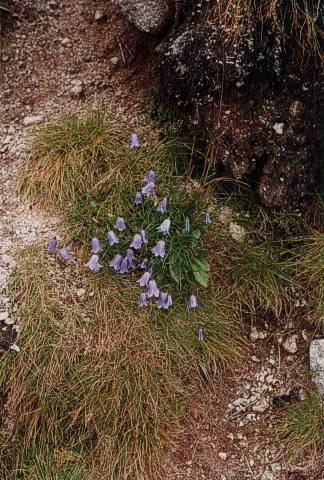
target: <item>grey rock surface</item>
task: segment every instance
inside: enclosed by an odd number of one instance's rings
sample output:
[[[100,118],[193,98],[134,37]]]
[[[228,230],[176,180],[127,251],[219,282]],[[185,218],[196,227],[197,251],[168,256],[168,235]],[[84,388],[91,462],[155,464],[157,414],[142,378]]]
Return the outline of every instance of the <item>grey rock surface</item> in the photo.
[[[316,339],[311,342],[309,355],[310,357],[310,368],[313,372],[313,380],[318,388],[320,394],[324,395],[324,339]]]
[[[166,0],[112,0],[111,2],[119,7],[130,23],[134,24],[139,30],[149,33],[157,33],[164,29],[171,20],[172,18],[172,11],[170,3]]]

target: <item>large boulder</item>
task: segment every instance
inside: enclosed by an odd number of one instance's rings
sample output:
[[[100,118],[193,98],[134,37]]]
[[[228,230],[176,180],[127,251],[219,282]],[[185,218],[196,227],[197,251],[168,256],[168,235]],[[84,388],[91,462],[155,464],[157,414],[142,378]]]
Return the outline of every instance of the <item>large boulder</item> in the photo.
[[[137,28],[144,32],[156,34],[164,30],[167,25],[171,22],[173,10],[171,4],[168,0],[112,0],[111,2],[119,7],[130,23],[134,24]]]

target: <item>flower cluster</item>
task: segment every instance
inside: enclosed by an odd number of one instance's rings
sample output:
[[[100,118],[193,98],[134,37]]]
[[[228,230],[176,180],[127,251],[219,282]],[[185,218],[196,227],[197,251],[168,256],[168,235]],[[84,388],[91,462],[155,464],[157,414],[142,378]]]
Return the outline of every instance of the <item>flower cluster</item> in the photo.
[[[57,237],[53,237],[46,245],[47,252],[48,251],[56,254],[57,252],[57,248],[58,242],[56,238]],[[73,256],[70,254],[66,248],[62,248],[58,250],[62,261],[64,262],[68,260],[73,260]]]

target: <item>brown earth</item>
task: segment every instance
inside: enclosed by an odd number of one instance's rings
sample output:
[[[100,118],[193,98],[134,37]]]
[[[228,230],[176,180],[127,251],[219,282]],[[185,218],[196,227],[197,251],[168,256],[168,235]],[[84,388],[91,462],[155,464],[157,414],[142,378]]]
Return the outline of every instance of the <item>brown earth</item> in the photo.
[[[10,170],[13,180],[17,167],[25,161],[24,141],[27,131],[23,119],[28,116],[40,115],[45,119],[66,111],[81,112],[98,105],[111,111],[128,127],[140,129],[142,118],[136,107],[142,89],[153,85],[156,62],[155,48],[161,40],[138,31],[127,22],[115,7],[103,0],[48,1],[40,0],[13,0],[14,23],[7,26],[1,41],[1,101],[0,110],[1,118],[0,133],[2,141],[0,157],[3,169]],[[272,326],[264,321],[257,329],[266,332],[264,339],[251,343],[244,362],[234,366],[231,372],[208,373],[199,403],[193,405],[185,423],[178,446],[167,451],[161,468],[156,474],[156,478],[170,480],[176,479],[237,480],[249,479],[276,480],[320,480],[320,465],[312,465],[310,456],[288,463],[283,445],[275,441],[271,429],[274,423],[273,416],[276,410],[274,398],[286,395],[293,400],[298,397],[300,389],[307,391],[310,387],[308,378],[301,373],[300,367],[308,368],[308,347],[317,330],[303,319],[307,314],[307,308],[294,305],[290,317],[283,320],[281,326]],[[280,342],[280,334],[284,338],[297,333],[297,352],[289,355]],[[8,221],[12,223],[23,213],[17,211],[18,199],[8,203],[4,198],[3,210],[13,212]],[[11,340],[11,326],[4,331],[0,329],[0,348],[7,349]],[[256,413],[252,408],[261,399],[267,400],[268,406],[264,412]],[[9,196],[8,185],[2,176],[0,180],[0,188],[3,197]],[[232,405],[240,398],[250,405]],[[40,230],[47,236],[51,232]],[[15,232],[13,239],[20,235]],[[17,354],[8,350],[7,354]]]

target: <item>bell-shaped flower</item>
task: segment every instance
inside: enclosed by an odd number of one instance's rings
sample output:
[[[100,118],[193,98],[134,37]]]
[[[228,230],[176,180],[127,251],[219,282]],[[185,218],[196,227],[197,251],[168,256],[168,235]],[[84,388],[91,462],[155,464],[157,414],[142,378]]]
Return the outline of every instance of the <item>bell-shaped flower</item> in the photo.
[[[152,253],[157,257],[159,256],[163,258],[165,255],[165,242],[164,240],[160,240],[157,244],[156,246],[151,249]]]
[[[60,255],[61,255],[62,261],[71,260],[73,259],[73,256],[69,253],[67,249],[63,248],[62,247],[59,251]]]
[[[157,298],[159,297],[159,293],[160,293],[156,283],[156,281],[151,279],[148,284],[148,296],[150,299],[153,295],[154,296]]]
[[[200,328],[199,329],[198,335],[199,341],[203,341],[203,330],[204,329]]]
[[[187,233],[190,232],[190,222],[188,217],[186,217],[185,224],[185,230]]]
[[[141,192],[137,192],[135,196],[134,204],[135,202],[135,204],[139,204],[142,203],[142,196]]]
[[[139,304],[139,306],[148,306],[148,297],[147,293],[140,293]]]
[[[104,250],[102,249],[99,241],[98,238],[94,237],[92,240],[92,249],[91,251],[96,254]]]
[[[198,306],[197,299],[195,295],[191,295],[189,301],[189,307],[190,309],[197,308]]]
[[[169,217],[167,220],[166,218],[158,228],[157,227],[158,232],[162,232],[166,235],[169,234],[170,222],[171,224]]]
[[[140,265],[140,268],[146,270],[147,268],[148,259],[146,258],[145,258]]]
[[[120,254],[116,254],[112,260],[111,261],[109,265],[115,269],[116,271],[120,270],[123,259],[123,258]]]
[[[205,223],[208,225],[211,223],[209,211],[208,213],[207,211],[206,216]]]
[[[172,304],[172,298],[170,294],[162,292],[160,292],[160,295],[158,299],[157,304],[158,308],[163,308],[168,309]]]
[[[152,170],[150,170],[144,178],[144,180],[142,181],[149,182],[155,182],[155,172]]]
[[[142,243],[148,244],[148,240],[146,236],[145,230],[140,230],[141,240],[142,238]]]
[[[146,271],[137,282],[138,283],[139,283],[141,287],[145,286],[148,287],[148,284],[150,280],[151,276],[150,272]]]
[[[155,183],[151,182],[147,183],[142,189],[142,193],[147,195],[147,197],[149,197],[153,191],[156,186]]]
[[[115,244],[115,243],[119,243],[119,241],[117,237],[113,231],[111,229],[108,233],[108,237],[109,245],[111,246]]]
[[[149,266],[149,270],[151,273],[152,275],[154,271],[154,264],[153,260],[151,260]]]
[[[95,254],[93,255],[92,255],[88,263],[84,265],[86,266],[95,273],[99,271],[101,267],[102,269],[103,267],[103,266],[99,264],[99,256]]]
[[[164,213],[166,213],[167,209],[167,197],[164,197],[162,201],[159,204],[157,208],[157,211]]]
[[[46,247],[49,252],[53,252],[56,253],[56,248],[58,243],[56,237],[53,237],[46,245]]]
[[[137,148],[141,147],[138,135],[136,133],[132,133],[131,136],[131,141],[130,148],[137,147]]]
[[[121,232],[122,231],[126,228],[125,222],[123,217],[118,217],[114,226],[117,230]]]
[[[121,264],[121,266],[119,270],[120,274],[129,273],[129,269],[128,271],[129,266],[129,262],[126,257],[125,259],[124,257],[124,259]]]
[[[135,234],[133,238],[132,242],[130,246],[131,248],[135,248],[137,250],[141,248],[142,242],[142,238],[140,234]]]
[[[167,309],[172,305],[172,298],[170,294],[168,294],[167,297],[166,301],[164,303],[164,308]]]
[[[125,258],[127,259],[128,263],[128,267],[131,268],[135,268],[136,264],[135,265],[135,260],[134,253],[132,249],[127,249],[126,255]]]

